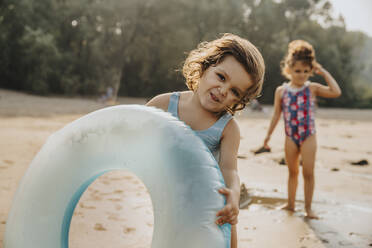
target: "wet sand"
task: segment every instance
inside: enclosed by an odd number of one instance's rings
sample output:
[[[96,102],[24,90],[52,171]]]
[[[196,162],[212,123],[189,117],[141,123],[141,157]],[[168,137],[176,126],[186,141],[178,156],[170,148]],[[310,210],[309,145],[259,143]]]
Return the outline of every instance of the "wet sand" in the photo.
[[[372,245],[372,166],[354,166],[349,163],[365,159],[372,163],[372,133],[370,129],[372,122],[372,110],[318,109],[316,122],[318,145],[318,151],[316,163],[316,182],[313,207],[321,220],[308,220],[304,218],[303,205],[303,179],[299,179],[296,207],[297,211],[293,214],[278,209],[286,200],[287,167],[278,163],[283,157],[283,144],[284,140],[283,123],[280,122],[272,137],[272,152],[255,155],[251,151],[260,147],[269,123],[271,107],[265,105],[264,112],[254,112],[246,111],[237,117],[241,130],[241,144],[238,163],[241,181],[248,187],[252,202],[247,209],[240,210],[238,229],[239,247],[368,247]],[[91,99],[75,99],[52,97],[38,97],[0,89],[0,248],[1,248],[7,216],[15,190],[29,164],[49,135],[80,116],[106,106]],[[101,176],[84,193],[75,210],[70,229],[70,247],[112,247],[150,247],[153,228],[153,217],[151,201],[144,185],[135,175],[124,171],[114,171]],[[146,100],[133,98],[122,98],[118,101],[123,104],[143,104]]]

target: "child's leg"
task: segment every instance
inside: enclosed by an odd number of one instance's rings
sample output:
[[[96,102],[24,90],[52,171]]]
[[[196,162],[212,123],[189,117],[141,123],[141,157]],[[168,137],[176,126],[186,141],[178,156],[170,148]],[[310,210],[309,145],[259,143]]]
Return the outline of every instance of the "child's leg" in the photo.
[[[285,157],[288,167],[289,174],[288,179],[288,204],[283,208],[287,210],[294,211],[295,209],[295,203],[296,191],[298,182],[299,164],[299,150],[296,144],[292,141],[290,137],[286,136],[285,141]]]
[[[304,184],[305,206],[305,210],[308,218],[319,218],[312,212],[311,207],[314,189],[314,171],[316,152],[317,147],[316,140],[316,136],[311,134],[304,142],[301,147],[301,152],[303,171]]]
[[[238,247],[237,236],[237,232],[236,225],[231,225],[231,248],[236,248]]]

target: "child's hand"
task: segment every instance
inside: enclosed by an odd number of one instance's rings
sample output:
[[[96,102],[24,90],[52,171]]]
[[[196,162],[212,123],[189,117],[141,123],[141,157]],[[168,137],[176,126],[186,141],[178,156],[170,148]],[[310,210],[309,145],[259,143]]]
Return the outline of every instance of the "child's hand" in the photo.
[[[323,68],[321,64],[317,63],[316,62],[314,69],[314,73],[315,73],[321,76],[324,76],[325,72],[326,72],[324,68]]]
[[[222,225],[226,223],[230,223],[230,224],[234,225],[238,223],[239,205],[239,199],[234,199],[233,195],[231,190],[227,188],[221,188],[218,192],[226,196],[226,204],[224,208],[217,212],[216,217],[221,217],[216,220],[216,225]]]

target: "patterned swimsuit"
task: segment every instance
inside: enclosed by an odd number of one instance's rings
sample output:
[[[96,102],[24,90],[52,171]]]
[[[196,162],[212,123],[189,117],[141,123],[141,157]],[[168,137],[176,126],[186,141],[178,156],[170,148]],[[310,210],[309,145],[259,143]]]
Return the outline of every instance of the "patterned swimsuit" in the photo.
[[[314,104],[308,82],[306,82],[305,85],[298,89],[292,88],[288,84],[284,84],[284,89],[281,104],[285,126],[285,131],[286,135],[292,139],[299,148],[306,139],[306,138],[315,133],[314,110]]]

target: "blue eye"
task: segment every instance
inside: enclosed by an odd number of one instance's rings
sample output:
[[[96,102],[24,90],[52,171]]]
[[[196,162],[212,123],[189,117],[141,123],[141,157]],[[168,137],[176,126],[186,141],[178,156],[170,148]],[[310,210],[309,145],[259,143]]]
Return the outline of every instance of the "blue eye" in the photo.
[[[232,93],[237,97],[241,96],[240,95],[239,92],[235,89],[231,89]]]
[[[225,81],[225,78],[222,74],[218,73],[217,74],[217,75],[221,81]]]

